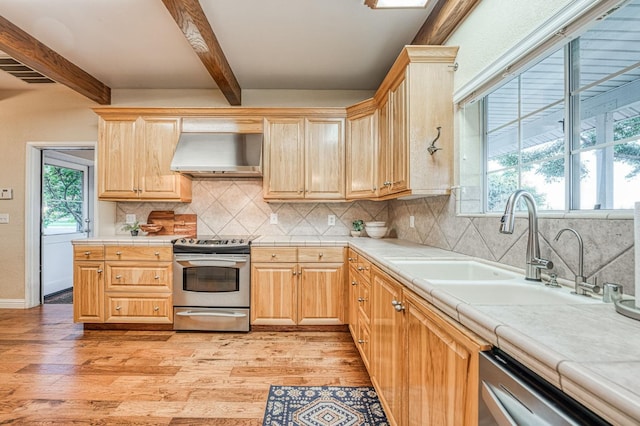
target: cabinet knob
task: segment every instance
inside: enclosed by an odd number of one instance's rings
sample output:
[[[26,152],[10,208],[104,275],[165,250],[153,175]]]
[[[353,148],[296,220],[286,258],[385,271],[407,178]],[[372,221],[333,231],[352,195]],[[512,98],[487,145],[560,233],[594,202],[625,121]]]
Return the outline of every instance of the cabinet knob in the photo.
[[[89,251],[85,251],[84,254],[86,256],[90,256],[91,252]]]
[[[153,254],[157,257],[161,256],[160,255],[160,252],[157,251]]]
[[[102,269],[98,269],[97,272],[97,273],[101,273],[104,271]]]
[[[391,303],[394,308],[397,312],[401,312],[401,311],[405,310],[405,308],[402,304],[402,303],[395,300],[392,300]]]
[[[353,286],[356,286],[357,284],[357,280],[356,282],[355,280],[351,282],[352,287]]]
[[[359,266],[358,265],[357,270],[361,271],[365,269],[363,268],[365,267]]]
[[[363,302],[367,300],[368,299],[362,298],[364,297],[359,297],[358,300],[358,302]]]
[[[323,253],[321,251],[319,254],[320,259],[321,258],[323,257]]]
[[[160,276],[159,275],[155,275],[154,278],[156,280],[160,279]]]
[[[117,251],[116,254],[117,256],[121,256],[122,254],[122,252],[121,251]]]
[[[354,259],[350,257],[348,259],[349,262],[352,262]]]
[[[121,279],[122,277],[122,275],[116,275],[115,278],[117,279]]]
[[[293,274],[294,276],[298,274],[297,273],[294,269],[292,272],[292,276]]]
[[[358,339],[358,343],[361,344],[367,343],[367,341],[363,339]]]
[[[154,309],[154,311],[157,311],[155,312],[159,311],[159,307],[157,306],[155,306]]]
[[[120,311],[121,309],[121,305],[120,307],[119,305],[115,307],[116,312],[117,311]]]
[[[275,258],[277,255],[274,253],[272,253],[271,256],[273,258]]]

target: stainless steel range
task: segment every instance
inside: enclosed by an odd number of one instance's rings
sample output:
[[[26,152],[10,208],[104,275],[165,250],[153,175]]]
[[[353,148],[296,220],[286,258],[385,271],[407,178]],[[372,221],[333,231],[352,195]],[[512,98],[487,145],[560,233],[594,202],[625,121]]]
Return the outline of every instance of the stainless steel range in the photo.
[[[196,239],[178,239],[173,242],[174,262],[174,289],[173,293],[174,315],[174,330],[225,331],[249,331],[250,309],[250,238],[226,238],[200,237]]]

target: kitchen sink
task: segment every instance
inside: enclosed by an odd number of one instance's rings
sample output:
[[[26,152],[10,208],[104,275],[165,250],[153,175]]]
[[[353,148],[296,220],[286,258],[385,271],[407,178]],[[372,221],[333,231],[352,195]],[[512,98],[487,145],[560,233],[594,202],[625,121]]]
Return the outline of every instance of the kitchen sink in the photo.
[[[403,271],[415,277],[427,280],[433,283],[441,281],[482,281],[509,280],[521,277],[521,275],[504,269],[476,261],[468,260],[439,260],[417,259],[391,259],[390,262],[399,267]]]
[[[568,288],[554,288],[546,287],[540,283],[514,282],[501,281],[492,283],[475,283],[463,282],[434,285],[434,291],[442,290],[463,301],[470,304],[501,305],[556,305],[577,304],[600,303],[599,299],[572,294]]]

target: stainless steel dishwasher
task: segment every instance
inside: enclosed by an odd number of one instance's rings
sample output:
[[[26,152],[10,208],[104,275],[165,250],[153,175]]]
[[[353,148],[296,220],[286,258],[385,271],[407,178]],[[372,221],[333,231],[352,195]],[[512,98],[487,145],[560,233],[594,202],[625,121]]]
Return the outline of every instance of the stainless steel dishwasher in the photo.
[[[512,358],[497,348],[492,351],[480,353],[479,366],[480,375],[479,386],[479,426],[536,426],[587,425],[592,426],[610,424],[552,385],[532,372]]]

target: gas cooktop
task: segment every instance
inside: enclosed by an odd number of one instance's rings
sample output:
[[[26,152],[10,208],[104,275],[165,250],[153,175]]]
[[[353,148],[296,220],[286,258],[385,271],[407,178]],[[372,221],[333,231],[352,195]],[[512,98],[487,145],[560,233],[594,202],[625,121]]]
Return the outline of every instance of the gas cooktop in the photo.
[[[251,241],[254,237],[248,237],[244,236],[236,237],[199,236],[196,238],[184,238],[173,240],[173,251],[176,253],[186,252],[195,253],[249,253]]]

